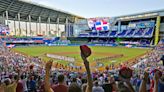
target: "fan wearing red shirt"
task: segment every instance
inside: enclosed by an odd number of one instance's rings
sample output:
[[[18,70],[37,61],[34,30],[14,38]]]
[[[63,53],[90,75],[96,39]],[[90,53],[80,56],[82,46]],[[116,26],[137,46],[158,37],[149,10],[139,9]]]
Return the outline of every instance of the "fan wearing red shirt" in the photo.
[[[65,78],[64,80],[64,74],[63,76],[62,74],[58,76],[58,85],[52,86],[53,91],[56,92],[68,92],[68,88],[65,84],[64,82]]]
[[[52,66],[53,60],[51,60],[47,62],[46,65],[45,70],[46,68],[46,73],[44,82],[45,82],[44,86],[45,90],[45,92],[68,92],[68,88],[69,87],[65,86],[64,81],[64,75],[59,75],[58,78],[58,85],[52,86],[52,88],[49,82],[50,78],[50,71]]]
[[[21,80],[19,80],[17,84],[16,92],[24,92],[23,88],[23,84]]]

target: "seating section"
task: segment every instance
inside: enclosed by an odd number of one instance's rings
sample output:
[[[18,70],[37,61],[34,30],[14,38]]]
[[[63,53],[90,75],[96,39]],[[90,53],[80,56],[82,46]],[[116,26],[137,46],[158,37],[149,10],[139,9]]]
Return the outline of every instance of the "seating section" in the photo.
[[[92,37],[94,37],[98,36],[98,32],[91,32],[88,34]]]
[[[64,40],[60,41],[60,37],[59,39],[59,37],[50,38],[38,37],[24,37],[20,38],[12,37],[9,38],[8,36],[8,38],[4,37],[3,36],[2,41],[5,41],[7,43],[19,44],[20,43],[29,43],[27,44],[32,43],[30,44],[37,43],[41,44],[48,43],[46,44],[57,42],[59,41],[64,43],[66,43],[68,42]]]
[[[136,29],[136,33],[135,31],[134,37],[141,37],[143,35],[144,31],[143,29],[138,29],[137,31]]]
[[[122,32],[118,33],[117,37],[118,36],[119,37],[124,37],[126,35],[127,31],[128,30],[123,30]]]
[[[108,36],[109,32],[110,31],[101,31],[103,32],[99,32],[99,36],[102,37],[104,37]]]
[[[100,40],[91,40],[90,43],[95,44],[114,44],[116,41],[114,39],[110,39],[106,40],[98,39]]]
[[[79,34],[79,37],[88,37],[90,35],[87,33],[83,33]]]
[[[145,38],[146,37],[152,36],[154,31],[153,32],[153,28],[148,28],[148,30],[145,34]]]
[[[110,32],[109,37],[116,37],[117,31],[111,31],[111,34]]]
[[[132,37],[135,31],[135,29],[132,29],[128,31],[126,35],[126,37]]]
[[[154,28],[148,28],[142,29],[144,28],[140,29],[130,29],[124,30],[120,32],[116,31],[118,30],[106,31],[92,32],[87,33],[83,33],[79,34],[79,37],[114,37],[129,38],[142,38],[140,37],[145,38],[151,38],[152,37],[154,32]]]
[[[0,25],[0,35],[4,35],[9,34],[10,29],[9,28],[8,26],[1,24]]]

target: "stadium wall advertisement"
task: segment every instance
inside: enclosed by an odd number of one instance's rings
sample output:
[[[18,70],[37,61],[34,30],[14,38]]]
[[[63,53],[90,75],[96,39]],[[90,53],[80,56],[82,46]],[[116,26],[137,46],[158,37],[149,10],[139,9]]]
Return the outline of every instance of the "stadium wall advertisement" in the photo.
[[[80,46],[82,44],[48,44],[48,46]],[[118,45],[116,44],[86,44],[89,46],[113,46],[114,47]]]

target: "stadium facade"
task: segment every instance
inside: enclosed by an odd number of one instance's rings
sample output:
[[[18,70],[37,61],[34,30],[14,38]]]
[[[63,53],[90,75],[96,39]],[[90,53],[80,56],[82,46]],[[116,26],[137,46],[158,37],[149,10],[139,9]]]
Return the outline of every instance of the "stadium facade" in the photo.
[[[97,42],[103,41],[101,42],[103,43],[109,43],[113,41],[117,41],[121,39],[122,42],[128,44],[140,44],[136,42],[139,42],[151,45],[157,45],[159,41],[159,40],[164,38],[164,10],[155,10],[157,11],[152,11],[139,13],[135,14],[120,16],[110,18],[93,18],[79,21],[75,26],[74,33],[77,33],[73,36],[84,38],[88,38],[90,42],[95,41],[95,43],[97,38]],[[95,31],[98,27],[99,29],[99,21],[108,21],[109,25],[109,29],[107,30],[101,30]],[[89,22],[90,20],[96,22],[95,25],[94,23],[95,28],[92,26],[91,28]],[[101,26],[104,24],[102,23],[100,25]],[[94,22],[91,22],[91,26],[92,24]],[[102,28],[103,29],[104,25]],[[87,26],[88,25],[90,26]],[[107,41],[104,41],[105,40]]]

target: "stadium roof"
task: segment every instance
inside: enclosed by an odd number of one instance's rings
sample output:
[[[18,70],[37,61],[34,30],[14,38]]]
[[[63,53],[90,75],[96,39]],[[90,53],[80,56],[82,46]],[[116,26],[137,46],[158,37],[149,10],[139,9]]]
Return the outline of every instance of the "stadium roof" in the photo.
[[[147,11],[134,14],[125,15],[114,17],[117,18],[120,20],[126,21],[133,20],[144,19],[151,18],[155,18],[157,16],[164,16],[164,9],[159,10]]]
[[[53,9],[49,7],[44,6],[39,4],[34,3],[25,1],[23,0],[0,0],[0,15],[2,16],[5,11],[9,11],[8,12],[9,19],[13,20],[15,20],[13,19],[18,20],[17,16],[19,12],[21,20],[22,21],[27,21],[29,14],[31,17],[31,21],[34,22],[38,21],[39,17],[41,17],[41,22],[46,23],[49,17],[50,19],[51,17],[51,23],[57,23],[57,18],[60,18],[59,23],[62,24],[66,23],[66,18],[68,19],[69,23],[74,23],[76,18],[78,19],[82,19],[84,18],[67,12],[62,11],[58,9]]]

